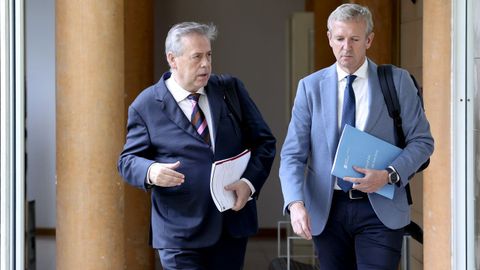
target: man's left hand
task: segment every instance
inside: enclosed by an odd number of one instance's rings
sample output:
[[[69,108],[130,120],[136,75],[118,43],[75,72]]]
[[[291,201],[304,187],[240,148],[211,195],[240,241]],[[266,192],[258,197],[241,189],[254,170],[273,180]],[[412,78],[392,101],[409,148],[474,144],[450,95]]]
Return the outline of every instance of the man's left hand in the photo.
[[[366,193],[370,193],[378,191],[383,186],[388,183],[388,172],[385,170],[379,170],[367,169],[354,166],[352,167],[358,172],[364,174],[364,177],[362,178],[345,177],[344,180],[349,181],[353,183],[353,188]]]
[[[236,196],[236,200],[234,205],[231,210],[237,211],[241,210],[245,205],[249,199],[251,194],[251,192],[250,188],[246,182],[239,180],[227,186],[226,185],[225,190],[232,191],[234,192]]]

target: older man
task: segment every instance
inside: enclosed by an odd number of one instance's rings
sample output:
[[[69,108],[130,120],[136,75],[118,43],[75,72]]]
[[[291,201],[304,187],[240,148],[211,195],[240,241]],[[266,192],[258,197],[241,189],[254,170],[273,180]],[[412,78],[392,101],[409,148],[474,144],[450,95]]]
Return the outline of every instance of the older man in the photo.
[[[226,84],[220,82],[218,77],[211,74],[212,53],[211,42],[217,33],[214,26],[185,21],[171,28],[166,39],[166,57],[171,70],[163,75],[158,83],[144,90],[129,107],[126,144],[118,162],[118,169],[127,182],[139,188],[152,190],[151,232],[153,248],[158,249],[163,269],[242,269],[248,236],[255,234],[258,228],[256,209],[256,201],[248,198],[256,197],[268,176],[275,154],[275,139],[243,85],[238,79],[232,79],[242,114],[240,118],[234,118],[225,99]],[[246,149],[251,149],[251,156],[243,177],[226,188],[236,194],[236,202],[232,209],[225,212],[218,211],[211,197],[209,181],[213,162],[237,155]]]

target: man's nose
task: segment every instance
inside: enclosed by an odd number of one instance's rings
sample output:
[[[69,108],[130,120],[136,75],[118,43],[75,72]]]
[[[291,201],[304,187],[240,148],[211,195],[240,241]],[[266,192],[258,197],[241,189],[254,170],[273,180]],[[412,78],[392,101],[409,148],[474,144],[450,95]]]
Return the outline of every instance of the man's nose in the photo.
[[[202,57],[201,66],[203,67],[207,67],[205,66],[209,65],[210,61],[208,57],[209,56],[206,56]]]
[[[343,44],[343,47],[346,49],[350,49],[352,46],[352,41],[347,39],[346,38]]]

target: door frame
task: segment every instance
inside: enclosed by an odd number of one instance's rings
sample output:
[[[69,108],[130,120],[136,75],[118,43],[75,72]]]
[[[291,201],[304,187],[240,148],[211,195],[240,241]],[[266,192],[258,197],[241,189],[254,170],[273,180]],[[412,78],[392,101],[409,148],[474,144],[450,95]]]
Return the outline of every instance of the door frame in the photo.
[[[0,2],[0,108],[0,212],[0,270],[17,269],[24,269],[25,261],[25,107],[24,36],[24,0],[5,0]]]

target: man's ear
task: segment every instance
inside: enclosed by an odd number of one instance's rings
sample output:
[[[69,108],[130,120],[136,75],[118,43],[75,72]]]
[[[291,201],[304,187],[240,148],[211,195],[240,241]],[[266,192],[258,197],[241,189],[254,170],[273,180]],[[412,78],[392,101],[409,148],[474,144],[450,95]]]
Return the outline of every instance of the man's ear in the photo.
[[[372,44],[374,38],[374,34],[373,32],[371,33],[367,36],[366,42],[367,44],[366,43],[366,48],[369,49]]]
[[[167,61],[171,69],[175,69],[177,68],[176,61],[176,57],[172,52],[168,52],[167,55]]]
[[[329,43],[330,46],[332,46],[331,42],[332,34],[330,31],[327,31],[327,36]]]

